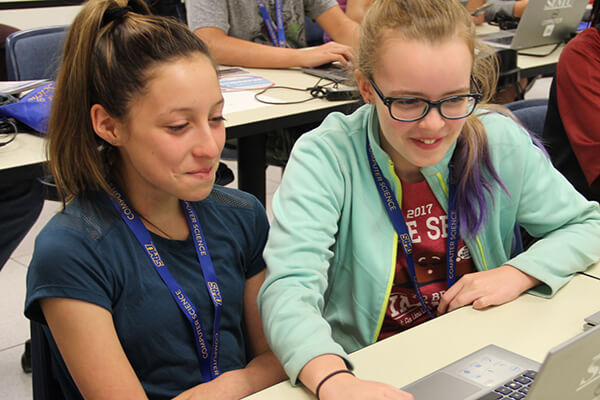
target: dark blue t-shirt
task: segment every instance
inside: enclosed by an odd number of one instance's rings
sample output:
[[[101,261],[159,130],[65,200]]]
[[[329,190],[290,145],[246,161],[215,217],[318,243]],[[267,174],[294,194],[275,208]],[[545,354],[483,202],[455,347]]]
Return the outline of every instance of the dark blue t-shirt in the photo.
[[[203,382],[191,327],[138,241],[104,194],[95,193],[76,199],[52,219],[37,237],[33,257],[28,271],[25,313],[28,318],[45,323],[37,300],[47,297],[59,297],[76,299],[99,305],[112,313],[117,334],[128,358],[149,397],[155,399],[171,398],[185,390]],[[192,204],[197,213],[217,276],[223,301],[223,311],[221,316],[219,365],[222,372],[245,367],[249,360],[244,332],[243,299],[245,281],[265,268],[262,253],[268,233],[268,221],[263,207],[254,197],[238,190],[215,186],[208,199]],[[170,240],[151,234],[157,248],[170,272],[196,307],[206,333],[208,344],[212,343],[213,307],[191,237],[184,241]],[[67,398],[81,398],[67,371],[55,345],[51,342],[54,372]]]

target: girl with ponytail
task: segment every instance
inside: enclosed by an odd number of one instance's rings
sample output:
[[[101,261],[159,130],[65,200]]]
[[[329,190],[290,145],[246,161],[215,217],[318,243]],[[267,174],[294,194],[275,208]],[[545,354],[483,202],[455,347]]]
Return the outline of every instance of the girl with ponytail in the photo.
[[[266,272],[262,253],[268,230],[268,221],[263,207],[253,196],[213,184],[225,138],[223,103],[215,66],[205,44],[186,27],[170,19],[151,16],[143,0],[89,0],[71,25],[66,42],[49,124],[49,163],[65,207],[39,233],[27,278],[26,316],[44,325],[44,333],[51,344],[52,372],[65,399],[239,399],[283,379],[282,368],[265,341],[255,299]]]

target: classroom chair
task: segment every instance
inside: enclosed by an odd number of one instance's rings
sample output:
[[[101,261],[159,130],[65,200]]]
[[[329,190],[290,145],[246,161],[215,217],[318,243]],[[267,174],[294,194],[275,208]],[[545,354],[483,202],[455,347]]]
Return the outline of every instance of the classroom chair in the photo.
[[[542,139],[547,109],[548,99],[544,98],[537,98],[535,99],[529,99],[519,100],[505,105],[521,122],[529,131],[540,139]],[[512,256],[515,256],[531,245],[535,240],[517,224],[515,227],[515,244],[513,247]]]
[[[6,40],[7,73],[10,80],[54,79],[59,66],[63,47],[67,32],[67,26],[52,26],[48,27],[36,28],[16,32],[8,36]]]
[[[32,375],[32,388],[33,400],[52,400],[64,398],[62,391],[58,382],[53,376],[52,369],[50,347],[44,326],[38,322],[30,321],[31,339]]]
[[[6,63],[8,80],[18,80],[55,79],[60,63],[68,26],[62,25],[28,29],[16,32],[8,36],[6,40]],[[47,176],[39,179],[46,189],[45,199],[58,201],[59,197],[51,176]]]
[[[537,98],[535,99],[528,99],[516,101],[505,105],[521,122],[524,126],[539,138],[542,138],[548,104],[548,99],[544,98]]]

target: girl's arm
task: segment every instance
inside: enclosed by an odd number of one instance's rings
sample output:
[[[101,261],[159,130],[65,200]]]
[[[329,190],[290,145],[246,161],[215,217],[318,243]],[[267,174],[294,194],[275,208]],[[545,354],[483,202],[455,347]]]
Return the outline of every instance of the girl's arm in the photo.
[[[221,29],[212,27],[198,28],[194,33],[206,43],[216,61],[220,64],[256,68],[278,68],[301,67],[312,67],[332,62],[339,62],[345,65],[353,56],[352,50],[349,46],[338,43],[330,43],[306,49],[282,48],[241,39],[230,36]]]
[[[344,373],[329,375],[333,372],[347,369],[345,362],[341,357],[331,354],[324,354],[313,359],[304,366],[299,374],[299,378],[305,386],[312,392],[316,394],[317,387],[319,391],[319,398],[323,400],[377,400],[381,399],[398,400],[414,400],[412,395],[397,388],[391,385],[379,382],[362,380],[350,374]]]
[[[222,374],[211,382],[199,385],[177,396],[175,400],[201,399],[212,398],[223,400],[232,400],[244,397],[281,381],[287,377],[280,363],[270,349],[264,335],[256,300],[259,289],[264,280],[265,270],[246,280],[244,295],[244,314],[247,332],[254,356],[245,368],[226,372]]]
[[[354,48],[358,43],[359,29],[359,25],[344,13],[338,5],[330,8],[317,17],[315,20],[334,41]]]
[[[360,24],[369,6],[372,4],[373,0],[348,0],[346,4],[346,8],[345,12],[348,17],[356,22]]]
[[[282,366],[269,347],[264,334],[262,323],[258,310],[257,297],[259,290],[265,278],[266,269],[246,280],[244,297],[246,329],[252,346],[254,357],[244,370],[239,370],[246,378],[250,390],[247,394],[253,393],[283,380],[287,378]]]
[[[85,399],[113,399],[117,398],[138,399],[147,399],[145,392],[125,354],[117,335],[111,313],[104,308],[94,304],[78,300],[62,298],[46,298],[39,300],[42,310],[51,332],[69,371],[79,390]]]

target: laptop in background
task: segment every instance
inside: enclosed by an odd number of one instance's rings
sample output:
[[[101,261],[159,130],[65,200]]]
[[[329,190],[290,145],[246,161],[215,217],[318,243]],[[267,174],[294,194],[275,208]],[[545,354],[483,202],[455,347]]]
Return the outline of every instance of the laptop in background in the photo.
[[[516,50],[551,44],[559,43],[568,39],[577,31],[589,0],[530,0],[527,5],[516,29],[479,36],[479,40],[493,47],[504,48],[510,48]]]
[[[301,68],[301,71],[307,74],[332,81],[338,83],[351,86],[355,85],[351,70],[344,69],[341,64],[333,63],[329,63],[321,66],[309,68]]]
[[[513,400],[523,398],[527,400],[600,400],[600,325],[581,333],[550,350],[542,364],[494,345],[489,345],[418,380],[401,389],[413,394],[416,400],[442,399],[447,400],[495,400],[500,399]]]

